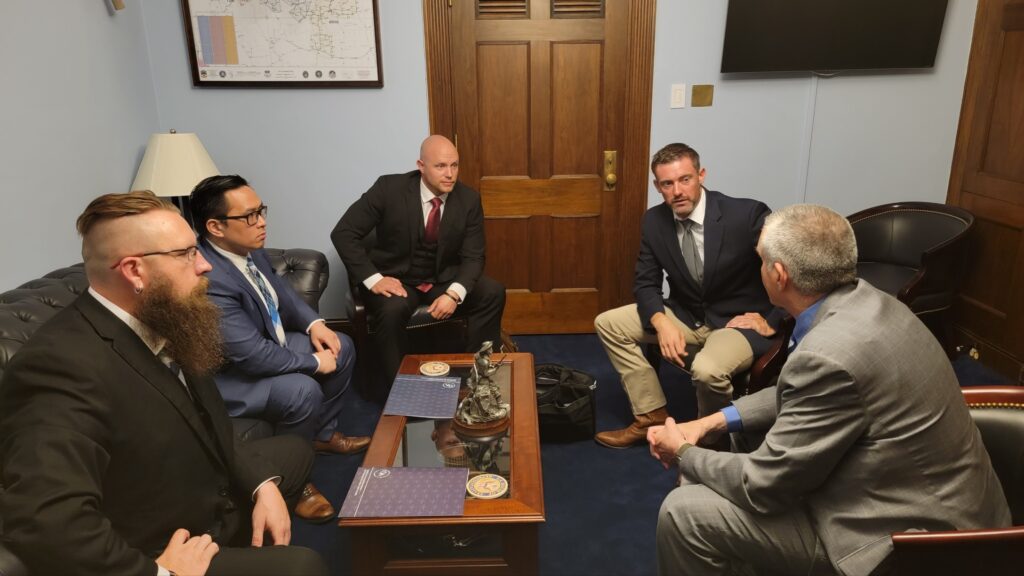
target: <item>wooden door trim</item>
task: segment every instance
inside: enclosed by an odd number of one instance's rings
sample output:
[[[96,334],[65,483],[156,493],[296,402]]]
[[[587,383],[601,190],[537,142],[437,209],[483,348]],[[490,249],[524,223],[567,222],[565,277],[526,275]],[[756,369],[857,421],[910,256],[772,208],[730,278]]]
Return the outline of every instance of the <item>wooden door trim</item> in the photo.
[[[626,4],[628,22],[625,43],[628,48],[626,59],[625,114],[623,125],[623,147],[619,152],[618,190],[609,208],[615,211],[618,229],[624,234],[615,244],[614,251],[601,259],[607,263],[600,271],[604,287],[598,309],[602,310],[632,302],[633,271],[640,242],[640,223],[647,208],[648,195],[654,43],[657,0],[629,0]],[[452,31],[451,21],[453,13],[448,0],[423,0],[430,127],[431,133],[446,135],[454,139],[457,124],[452,83],[456,76],[453,66],[475,67],[475,54],[466,54],[456,63],[452,61],[449,49]],[[457,74],[461,81],[475,81],[472,74]],[[463,156],[475,154],[472,149],[459,150]],[[547,44],[535,43],[534,48],[549,49]],[[475,126],[464,126],[463,130],[475,132]],[[466,133],[463,137],[474,138],[479,135]],[[476,175],[466,174],[467,180],[473,180]],[[552,21],[552,26],[560,26],[559,21]],[[586,326],[583,330],[590,331],[593,326]]]
[[[450,53],[446,48],[450,43],[451,25],[448,0],[423,0],[425,39],[426,70],[428,81],[428,105],[431,133],[444,135],[454,141],[455,134],[453,86]]]
[[[621,166],[619,204],[619,230],[623,231],[622,241],[618,243],[619,250],[613,261],[617,265],[605,267],[606,287],[618,287],[617,291],[609,290],[609,301],[601,303],[605,309],[633,302],[633,273],[640,243],[640,224],[648,202],[650,139],[656,6],[656,0],[629,0],[629,27],[626,94],[624,137],[624,148],[619,157],[624,159]]]
[[[978,0],[972,44],[970,51],[963,96],[946,203],[959,206],[966,171],[973,158],[970,143],[975,127],[985,125],[985,118],[975,118],[979,96],[984,93],[982,84],[992,76],[988,70],[991,57],[1002,43],[1002,37],[990,37],[986,32],[993,18],[997,17],[996,9],[1000,0]],[[989,97],[994,99],[994,91],[989,91]]]

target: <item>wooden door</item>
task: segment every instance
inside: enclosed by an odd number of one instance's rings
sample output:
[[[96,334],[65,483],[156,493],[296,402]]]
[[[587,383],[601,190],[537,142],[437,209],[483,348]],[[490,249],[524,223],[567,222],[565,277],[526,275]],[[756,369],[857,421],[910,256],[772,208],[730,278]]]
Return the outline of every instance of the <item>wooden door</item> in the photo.
[[[1024,0],[979,0],[947,202],[969,209],[977,219],[966,283],[955,309],[958,343],[976,347],[980,353],[982,362],[1024,384],[1024,343]]]
[[[508,291],[503,327],[511,333],[565,333],[593,331],[593,319],[600,311],[632,300],[632,275],[639,244],[640,219],[647,205],[649,137],[655,0],[424,0],[432,132],[450,135],[460,151],[460,180],[481,192],[486,221],[487,255],[486,273],[505,283]],[[615,152],[615,159],[606,161],[606,151]]]

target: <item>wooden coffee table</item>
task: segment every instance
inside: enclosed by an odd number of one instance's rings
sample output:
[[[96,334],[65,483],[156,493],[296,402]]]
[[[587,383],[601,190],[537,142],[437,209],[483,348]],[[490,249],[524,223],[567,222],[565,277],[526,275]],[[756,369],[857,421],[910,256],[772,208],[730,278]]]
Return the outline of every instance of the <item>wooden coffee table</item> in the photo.
[[[498,499],[466,499],[463,517],[431,517],[343,518],[337,524],[352,529],[352,561],[355,574],[532,574],[538,572],[537,529],[544,520],[544,509],[533,357],[527,353],[494,354],[491,360],[503,363],[496,378],[504,399],[511,404],[510,426],[501,434],[484,438],[457,436],[447,421],[408,419],[402,416],[383,415],[379,421],[363,463],[364,467],[414,466],[419,467],[466,466],[472,476],[479,473],[496,473],[509,480],[509,492]],[[465,376],[472,365],[472,354],[450,355],[410,355],[404,359],[400,373],[415,374],[423,362],[439,360],[452,365],[452,375]]]

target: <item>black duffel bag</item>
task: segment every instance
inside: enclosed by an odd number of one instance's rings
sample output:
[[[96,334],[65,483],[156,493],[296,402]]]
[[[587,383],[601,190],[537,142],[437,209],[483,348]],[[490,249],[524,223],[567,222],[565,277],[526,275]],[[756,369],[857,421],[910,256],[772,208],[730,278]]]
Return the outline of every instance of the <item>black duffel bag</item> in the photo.
[[[536,389],[541,441],[563,442],[580,440],[592,438],[595,432],[596,410],[595,392],[597,385],[595,378],[590,374],[558,364],[541,364],[536,366]]]

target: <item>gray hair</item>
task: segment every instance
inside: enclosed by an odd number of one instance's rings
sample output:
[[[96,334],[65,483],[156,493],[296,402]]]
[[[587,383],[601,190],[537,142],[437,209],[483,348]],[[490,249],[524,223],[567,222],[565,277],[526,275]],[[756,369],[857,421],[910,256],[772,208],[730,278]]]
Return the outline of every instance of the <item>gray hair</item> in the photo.
[[[760,241],[761,255],[765,263],[769,265],[779,262],[785,267],[796,290],[805,295],[825,295],[840,286],[854,282],[856,278],[857,248],[855,236],[847,219],[827,207],[809,204],[796,204],[770,214],[765,220]]]

